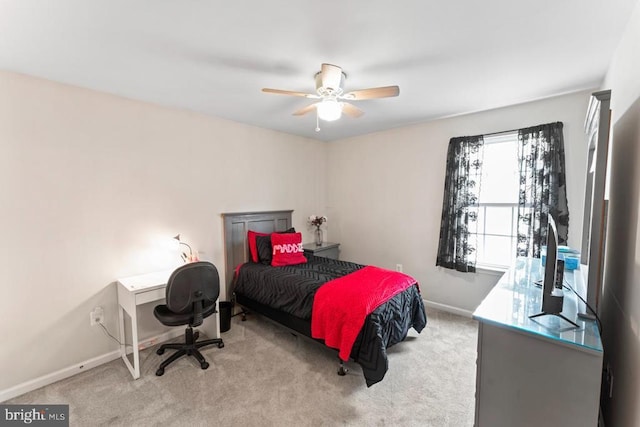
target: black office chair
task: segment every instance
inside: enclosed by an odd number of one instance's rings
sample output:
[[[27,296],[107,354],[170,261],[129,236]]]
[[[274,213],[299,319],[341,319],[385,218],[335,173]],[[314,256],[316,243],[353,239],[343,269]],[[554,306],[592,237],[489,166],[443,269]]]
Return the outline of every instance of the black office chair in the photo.
[[[166,304],[156,306],[154,310],[155,317],[163,324],[169,326],[189,325],[185,331],[185,343],[175,343],[163,344],[157,351],[157,355],[162,355],[166,349],[174,349],[179,350],[162,362],[156,373],[157,377],[163,375],[166,366],[184,355],[193,356],[198,360],[202,369],[206,369],[210,366],[198,349],[204,346],[215,344],[220,348],[225,347],[222,339],[217,338],[197,342],[198,332],[194,333],[192,328],[202,324],[204,318],[216,313],[216,301],[219,297],[220,287],[218,271],[212,263],[202,261],[186,264],[176,269],[169,278],[166,289]]]

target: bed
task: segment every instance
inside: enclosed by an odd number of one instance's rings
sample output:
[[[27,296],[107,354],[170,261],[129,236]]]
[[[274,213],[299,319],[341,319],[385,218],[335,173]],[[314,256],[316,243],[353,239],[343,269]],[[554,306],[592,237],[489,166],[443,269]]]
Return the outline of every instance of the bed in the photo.
[[[383,379],[388,369],[388,362],[386,349],[404,340],[412,327],[419,332],[426,326],[427,319],[418,284],[408,276],[373,267],[344,261],[305,255],[305,263],[275,267],[253,262],[249,247],[248,231],[263,233],[283,232],[291,228],[292,210],[277,211],[232,213],[223,214],[225,243],[226,295],[233,295],[237,304],[247,311],[257,313],[270,319],[298,334],[314,339],[339,351],[340,365],[338,373],[344,376],[345,370],[342,360],[351,359],[361,366],[368,387]],[[332,334],[318,338],[319,325],[324,321],[339,323],[348,320],[336,320],[335,311],[337,307],[322,308],[322,303],[332,305],[339,300],[349,300],[349,298],[337,298],[329,292],[333,286],[335,291],[343,294],[345,287],[335,289],[335,285],[346,286],[350,289],[387,286],[388,277],[405,280],[402,284],[397,284],[397,289],[385,296],[383,302],[374,304],[375,310],[366,313],[347,347],[338,346]],[[343,341],[346,333],[338,337]],[[355,306],[349,313],[358,311]],[[352,301],[360,297],[350,297]],[[321,317],[319,313],[328,313]]]

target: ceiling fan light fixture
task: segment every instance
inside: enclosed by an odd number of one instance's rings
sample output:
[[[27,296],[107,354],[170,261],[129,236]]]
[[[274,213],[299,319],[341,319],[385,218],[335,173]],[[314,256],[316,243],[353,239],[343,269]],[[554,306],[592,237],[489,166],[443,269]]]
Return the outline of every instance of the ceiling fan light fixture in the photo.
[[[341,67],[332,64],[322,63],[320,71],[315,74],[316,94],[279,89],[263,88],[262,92],[315,99],[319,101],[300,108],[293,113],[294,116],[302,116],[316,110],[316,131],[320,131],[319,121],[335,121],[340,119],[343,113],[347,116],[353,118],[359,118],[365,113],[350,102],[364,100],[380,98],[395,97],[399,95],[399,86],[376,87],[356,90],[344,94],[344,82],[347,77]]]
[[[342,105],[334,99],[326,99],[317,104],[317,113],[319,118],[324,121],[333,121],[337,120],[341,117],[342,113]]]

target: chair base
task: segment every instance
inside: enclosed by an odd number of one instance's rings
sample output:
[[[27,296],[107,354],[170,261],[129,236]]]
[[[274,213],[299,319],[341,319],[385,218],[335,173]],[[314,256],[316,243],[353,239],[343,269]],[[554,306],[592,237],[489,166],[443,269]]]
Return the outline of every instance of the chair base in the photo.
[[[176,360],[185,355],[194,357],[200,363],[201,369],[207,369],[209,364],[198,350],[199,348],[210,345],[217,344],[219,349],[224,347],[223,340],[219,338],[200,341],[196,341],[199,335],[197,331],[194,333],[192,328],[188,327],[185,331],[185,343],[170,343],[161,345],[159,349],[155,352],[159,355],[162,355],[166,349],[173,349],[178,350],[165,360],[161,364],[156,372],[156,376],[162,376],[167,366]]]

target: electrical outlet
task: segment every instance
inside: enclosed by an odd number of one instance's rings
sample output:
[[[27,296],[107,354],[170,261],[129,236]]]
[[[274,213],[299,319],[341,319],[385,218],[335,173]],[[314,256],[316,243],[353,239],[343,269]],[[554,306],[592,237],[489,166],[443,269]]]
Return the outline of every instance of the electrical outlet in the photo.
[[[90,313],[90,324],[91,326],[95,326],[97,324],[102,324],[104,321],[104,312],[102,307],[100,306],[96,306]]]
[[[403,265],[401,264],[396,264],[396,271],[398,272],[402,272],[403,270]]]

